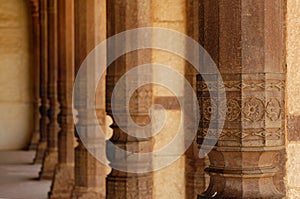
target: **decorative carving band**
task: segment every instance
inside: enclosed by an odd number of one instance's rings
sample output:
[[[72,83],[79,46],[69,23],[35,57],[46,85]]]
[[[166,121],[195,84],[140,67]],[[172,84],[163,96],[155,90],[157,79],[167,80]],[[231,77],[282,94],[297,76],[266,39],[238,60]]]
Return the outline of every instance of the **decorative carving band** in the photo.
[[[223,129],[219,137],[219,140],[223,140],[234,139],[234,140],[239,139],[246,140],[255,138],[258,139],[262,139],[266,138],[271,139],[277,140],[275,139],[280,139],[283,134],[284,134],[284,130],[280,128],[269,129],[257,128],[253,128],[249,129],[242,129],[244,130],[236,129]],[[217,130],[213,129],[208,130],[208,128],[204,128],[206,129],[200,129],[201,133],[198,138],[203,138],[206,136],[211,139],[215,139],[218,138],[218,134]]]
[[[280,79],[276,79],[266,80],[267,79],[261,80],[244,80],[243,82],[239,81],[231,80],[227,80],[223,79],[223,85],[221,82],[211,81],[205,81],[207,82],[202,81],[198,81],[197,83],[197,87],[198,91],[204,91],[202,92],[209,91],[216,91],[221,88],[225,88],[227,92],[228,91],[241,91],[241,89],[244,91],[283,91],[285,88],[285,81]]]
[[[217,103],[214,98],[211,99],[204,96],[201,100],[202,107],[202,111],[203,116],[206,121],[212,120],[216,120],[217,114],[217,110],[219,115],[223,115],[226,114],[226,121],[232,122],[235,121],[239,121],[241,117],[241,112],[242,114],[243,121],[252,123],[255,122],[262,121],[267,119],[271,121],[277,121],[281,119],[283,103],[285,103],[277,98],[270,98],[266,100],[264,98],[252,97],[248,97],[241,100],[230,98],[227,99],[227,109],[223,110],[217,107],[219,103],[221,107],[225,107],[223,103],[226,103],[223,101]],[[242,102],[242,108],[241,104]]]
[[[200,125],[198,138],[200,143],[207,134],[210,139],[214,139],[218,138],[222,141],[234,141],[238,144],[242,140],[246,140],[255,145],[260,146],[264,145],[265,140],[275,140],[271,145],[277,145],[283,141],[284,122],[283,118],[284,112],[284,92],[285,86],[282,74],[250,74],[222,75],[223,83],[212,74],[207,74],[204,81],[201,77],[197,76],[197,93],[200,105],[200,110],[202,119]],[[226,100],[219,99],[216,94],[218,90],[223,87],[226,91]],[[224,129],[220,129],[218,134],[218,127],[219,118],[225,118],[225,122]],[[209,124],[211,129],[208,132]],[[223,111],[222,107],[225,107]]]

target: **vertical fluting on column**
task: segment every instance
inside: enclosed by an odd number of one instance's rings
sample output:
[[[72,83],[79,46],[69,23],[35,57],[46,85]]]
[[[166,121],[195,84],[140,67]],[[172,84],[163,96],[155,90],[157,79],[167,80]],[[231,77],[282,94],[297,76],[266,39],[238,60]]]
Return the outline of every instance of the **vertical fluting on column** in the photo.
[[[71,198],[71,194],[74,186],[74,126],[72,112],[72,96],[75,68],[75,59],[74,54],[75,50],[74,31],[74,0],[66,0],[62,1],[58,1],[58,77],[58,98],[60,106],[60,112],[58,118],[59,124],[61,129],[58,135],[58,163],[56,167],[52,184],[49,198],[54,199],[67,199]]]
[[[204,170],[208,165],[208,158],[199,158],[199,146],[197,143],[197,138],[185,153],[186,157],[185,164],[186,191],[186,198],[195,199],[197,198],[197,196],[205,191],[209,182],[209,178],[207,174],[206,174]],[[202,40],[201,35],[200,37],[199,27],[201,27],[203,22],[199,16],[203,10],[201,6],[198,1],[190,0],[186,1],[187,19],[187,35],[192,38],[196,41],[201,42]],[[186,63],[185,70],[185,77],[189,82],[193,88],[196,93],[196,89],[197,91],[196,82],[196,77],[197,73],[193,66]],[[193,105],[192,99],[189,97],[185,97],[185,104]],[[198,62],[200,62],[200,58],[198,54],[194,54],[194,58],[199,57]],[[187,117],[185,120],[189,120]],[[188,128],[187,126],[184,128]]]
[[[113,134],[110,140],[113,144],[122,149],[128,151],[132,151],[137,153],[142,152],[152,152],[152,138],[147,138],[139,139],[129,135],[120,128],[115,122],[114,115],[112,114],[111,99],[114,87],[123,74],[134,67],[144,63],[151,63],[151,50],[144,50],[142,51],[132,52],[122,56],[118,59],[108,68],[106,80],[106,107],[107,113],[113,118],[113,124],[110,126],[113,130]],[[114,169],[115,167],[123,168],[127,168],[127,164],[135,164],[136,168],[149,167],[152,162],[145,162],[141,165],[141,160],[131,159],[126,156],[115,161],[111,160],[112,171],[108,176],[106,182],[106,197],[109,199],[124,198],[133,199],[145,199],[153,197],[152,189],[153,179],[152,173],[131,173]],[[107,16],[108,22],[107,26],[108,36],[112,36],[123,31],[135,28],[151,26],[151,0],[113,0],[108,2],[107,7],[109,11]],[[152,103],[152,85],[146,85],[137,89],[131,98],[129,106],[131,116],[136,124],[143,126],[149,122],[149,107]],[[122,127],[131,130],[127,124],[127,115],[124,110],[126,102],[119,99],[121,109],[116,111],[122,119],[121,123]],[[118,153],[110,149],[109,154],[113,157],[118,157]],[[138,79],[147,77],[140,73]],[[114,49],[109,49],[108,54],[113,53]],[[121,85],[128,88],[131,85]]]
[[[105,198],[105,180],[107,173],[107,169],[105,165],[100,162],[85,148],[88,147],[96,154],[103,156],[105,155],[105,139],[101,137],[97,136],[96,127],[99,124],[94,124],[90,118],[95,111],[88,106],[88,97],[84,98],[80,97],[80,101],[75,102],[75,107],[78,112],[78,123],[76,129],[82,137],[78,137],[78,145],[75,150],[75,187],[72,194],[72,198],[77,199],[81,199],[85,198],[94,199]],[[102,41],[106,39],[106,1],[100,0],[79,0],[75,2],[75,63],[76,71],[78,71],[83,61],[94,48]],[[94,80],[95,68],[91,68],[85,73],[87,82],[81,82],[79,89],[83,89],[78,93],[86,94],[85,91],[87,91]],[[100,125],[103,126],[105,122],[105,105],[99,105],[99,94],[96,95],[96,110]],[[86,139],[84,144],[80,138]],[[100,93],[100,95],[105,95],[105,93]],[[95,63],[96,60],[91,60]]]
[[[41,52],[40,53],[40,74],[39,78],[40,82],[40,98],[41,102],[40,111],[40,139],[37,148],[34,163],[38,164],[42,163],[45,153],[47,146],[47,125],[49,121],[47,113],[49,106],[47,95],[48,85],[48,28],[47,23],[48,25],[47,8],[47,1],[45,0],[39,0],[40,10],[40,27],[41,35],[40,33],[41,38],[40,45]]]
[[[29,146],[29,150],[36,150],[37,148],[40,137],[40,83],[40,52],[41,54],[40,47],[40,15],[39,11],[40,9],[39,0],[30,0],[31,10],[32,22],[31,27],[32,25],[32,38],[33,46],[32,51],[33,49],[32,65],[34,77],[34,129],[33,129],[31,141]]]
[[[217,65],[222,75],[224,85],[221,84],[221,80],[214,75],[205,70],[204,74],[210,81],[204,82],[200,75],[198,79],[199,99],[201,103],[201,129],[198,142],[202,143],[204,136],[208,135],[212,139],[216,139],[216,129],[208,129],[209,120],[218,123],[218,115],[226,114],[225,124],[215,147],[209,154],[210,165],[206,170],[210,176],[210,184],[203,197],[230,198],[282,198],[284,194],[283,173],[285,160],[284,154],[285,142],[285,113],[285,22],[285,0],[266,1],[254,0],[209,1],[204,0],[204,25],[203,29],[204,37],[204,48],[210,53]],[[213,94],[220,87],[225,87],[227,98],[227,111],[218,108],[224,101],[218,101],[214,98],[209,96],[208,88],[213,89]],[[217,110],[217,114],[211,114],[212,110]]]
[[[58,33],[57,18],[57,0],[47,0],[48,18],[48,91],[49,108],[48,111],[49,123],[47,127],[48,136],[47,139],[47,148],[43,162],[43,166],[40,174],[40,178],[43,179],[43,178],[52,179],[54,173],[55,167],[58,161],[58,134],[59,130],[58,117],[59,110],[58,95],[58,88],[57,84],[58,80],[58,42],[57,37]]]

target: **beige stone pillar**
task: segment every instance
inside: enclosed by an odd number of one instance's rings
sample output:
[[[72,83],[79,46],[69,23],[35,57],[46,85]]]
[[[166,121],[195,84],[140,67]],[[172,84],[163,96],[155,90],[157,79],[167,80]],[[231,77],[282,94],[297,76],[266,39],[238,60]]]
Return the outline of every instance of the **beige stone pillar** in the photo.
[[[204,10],[203,16],[204,20],[203,32],[204,38],[203,46],[210,54],[216,63],[221,73],[225,85],[221,85],[221,80],[207,70],[203,74],[209,81],[204,82],[199,75],[198,80],[198,85],[201,108],[201,129],[198,142],[202,143],[204,136],[208,136],[212,140],[216,139],[217,129],[220,122],[219,118],[220,114],[226,114],[225,123],[217,143],[213,150],[209,153],[210,165],[206,170],[210,176],[210,185],[204,194],[204,198],[252,198],[282,198],[284,194],[283,176],[285,160],[285,67],[285,14],[286,6],[284,0],[225,0],[217,1],[203,0]],[[224,102],[221,98],[218,102],[216,97],[208,94],[208,87],[214,93],[224,86],[226,91],[227,105],[227,111],[219,108]],[[208,130],[209,121],[215,122],[215,128]]]
[[[58,99],[60,104],[59,123],[61,129],[58,135],[58,164],[57,164],[51,188],[50,197],[52,199],[70,199],[74,184],[74,126],[72,112],[72,97],[75,68],[75,59],[74,54],[75,50],[74,31],[74,0],[65,0],[63,1],[58,1],[58,56],[59,60],[58,65]]]
[[[34,162],[39,164],[42,163],[47,145],[47,125],[49,121],[47,113],[49,105],[47,96],[48,70],[48,29],[47,25],[48,21],[47,10],[47,4],[46,0],[39,0],[40,10],[40,25],[41,35],[40,33],[41,38],[40,43],[41,41],[40,64],[40,90],[40,97],[41,101],[40,112],[40,139],[37,148],[36,152],[36,156]]]
[[[152,148],[152,142],[151,138],[147,138],[139,139],[129,135],[125,132],[115,123],[115,119],[112,113],[111,98],[114,87],[122,75],[130,69],[144,63],[151,63],[151,50],[143,50],[145,51],[134,52],[126,54],[115,61],[107,70],[106,87],[107,96],[106,100],[107,108],[107,112],[113,119],[113,123],[111,126],[113,130],[113,135],[110,140],[115,145],[127,151],[140,152],[150,152]],[[113,161],[111,164],[112,168],[112,172],[108,175],[106,183],[107,183],[106,194],[108,199],[122,198],[139,199],[153,198],[152,187],[152,173],[131,173],[114,169],[114,166],[119,167],[127,168],[127,164],[135,164],[139,168],[151,166],[151,162],[140,163],[140,160],[133,160],[127,157],[119,158],[117,162]],[[108,1],[108,35],[112,36],[123,31],[135,28],[151,26],[151,0],[114,0],[112,1]],[[135,91],[130,101],[130,114],[136,124],[141,125],[146,125],[149,121],[148,111],[152,102],[152,87],[148,85],[141,87]],[[126,113],[124,113],[125,101],[120,104],[120,110],[116,110],[122,118],[121,125],[126,128],[129,128]],[[118,152],[114,151],[107,151],[114,157],[118,157]],[[145,78],[140,73],[138,78]],[[129,85],[123,85],[123,86],[128,88]],[[108,53],[112,53],[110,48]]]
[[[77,130],[79,130],[81,135],[84,135],[86,139],[86,143],[83,143],[81,139],[78,138],[78,145],[75,150],[75,187],[72,194],[72,198],[81,199],[85,198],[94,199],[105,198],[105,188],[106,166],[98,161],[87,149],[85,146],[93,145],[95,144],[94,152],[98,154],[105,155],[105,140],[97,137],[94,126],[99,124],[92,124],[88,117],[92,114],[94,110],[89,110],[88,103],[88,96],[86,99],[80,98],[81,102],[75,102],[75,105],[78,112],[78,125]],[[89,53],[102,41],[106,38],[106,1],[98,0],[79,0],[75,2],[75,62],[76,70],[78,71],[80,66]],[[100,126],[105,125],[105,109],[104,105],[99,105],[98,101],[100,97],[96,97],[96,109]],[[87,79],[87,82],[81,83],[79,89],[88,90],[89,81],[94,81],[93,72],[89,71]],[[106,94],[102,93],[100,94],[103,96]]]
[[[41,54],[40,47],[40,13],[39,8],[40,10],[39,0],[30,0],[31,12],[32,18],[32,22],[31,27],[33,35],[32,36],[33,47],[32,50],[33,53],[32,58],[32,63],[34,82],[34,129],[33,129],[31,141],[29,146],[29,150],[36,150],[39,142],[40,136],[40,82],[40,52]]]
[[[194,187],[197,186],[194,176],[196,173],[195,161],[193,161],[194,156],[193,151],[189,150],[186,155],[178,154],[175,151],[165,156],[165,158],[174,158],[174,162],[166,167],[153,172],[153,179],[154,183],[153,192],[154,198],[166,199],[171,198],[180,198],[191,197]],[[169,145],[178,134],[180,127],[182,121],[185,127],[187,125],[185,115],[183,109],[179,103],[179,99],[184,99],[184,103],[186,106],[185,96],[184,81],[176,79],[172,76],[165,77],[160,74],[159,70],[154,69],[154,79],[166,78],[171,80],[178,85],[176,88],[177,93],[175,95],[171,90],[159,85],[154,85],[153,90],[154,104],[160,104],[165,108],[167,115],[166,122],[161,131],[154,136],[154,151],[159,150]],[[192,6],[188,7],[188,0],[169,0],[165,1],[157,0],[152,0],[152,12],[153,26],[156,27],[165,28],[180,32],[185,35],[188,34],[188,20],[187,14],[194,11],[190,10]],[[162,50],[153,49],[152,54],[152,62],[165,65],[187,78],[188,74],[186,72],[186,62],[184,58],[178,56],[173,52],[169,52]],[[185,49],[185,43],[180,43],[171,37],[174,41],[174,46],[181,46]],[[178,149],[184,147],[185,141],[178,143]],[[184,136],[180,138],[184,141]],[[168,38],[159,38],[164,39]]]
[[[47,140],[47,148],[43,162],[43,166],[40,174],[40,178],[43,179],[43,178],[52,179],[54,172],[58,159],[58,134],[59,130],[58,119],[59,108],[58,99],[58,88],[57,84],[58,80],[58,40],[57,36],[58,31],[57,18],[57,0],[47,0],[48,18],[48,91],[49,109],[48,111],[49,123],[47,127],[47,131],[48,135]]]

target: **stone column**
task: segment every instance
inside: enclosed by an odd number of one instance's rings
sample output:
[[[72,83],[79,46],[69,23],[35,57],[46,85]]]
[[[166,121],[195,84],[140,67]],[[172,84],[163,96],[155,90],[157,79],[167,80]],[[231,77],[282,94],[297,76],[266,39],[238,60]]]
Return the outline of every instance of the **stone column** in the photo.
[[[58,1],[58,51],[59,55],[58,72],[58,99],[60,104],[59,123],[61,129],[58,135],[58,164],[56,167],[55,173],[51,188],[50,197],[52,199],[67,199],[71,198],[71,194],[74,186],[74,126],[72,112],[72,97],[75,68],[75,59],[74,54],[75,50],[74,31],[74,0],[65,0],[63,1]]]
[[[75,187],[72,194],[72,199],[82,199],[86,198],[93,199],[105,198],[105,178],[107,174],[107,169],[105,165],[100,162],[88,151],[86,147],[92,146],[95,153],[103,155],[105,154],[105,139],[97,137],[97,133],[95,131],[95,126],[99,124],[93,124],[89,119],[89,115],[94,114],[93,110],[89,110],[88,103],[88,97],[84,98],[80,98],[80,102],[75,102],[75,107],[78,112],[78,125],[77,130],[79,130],[81,135],[85,136],[86,142],[84,143],[78,137],[78,145],[75,150]],[[106,39],[106,1],[98,0],[79,0],[75,2],[75,64],[77,72],[80,66],[89,53],[102,41]],[[103,104],[99,111],[99,99],[96,94],[96,108],[100,126],[105,125],[105,108]],[[89,89],[90,81],[94,81],[94,72],[89,70],[86,74],[87,75],[87,81],[80,84],[79,89],[83,89],[79,92],[86,94],[85,91]],[[106,94],[101,93],[102,96]],[[101,88],[104,85],[100,85]]]
[[[128,70],[138,65],[145,63],[151,63],[151,50],[144,50],[144,51],[128,53],[117,60],[107,69],[106,88],[106,100],[107,113],[112,117],[113,121],[111,127],[113,130],[113,135],[110,140],[115,145],[125,150],[136,152],[150,152],[152,148],[152,140],[148,138],[139,139],[129,135],[120,128],[115,122],[110,103],[112,92],[116,83]],[[142,164],[134,158],[122,157],[116,162],[111,162],[112,171],[108,176],[106,181],[107,185],[106,194],[108,199],[122,198],[135,199],[143,199],[152,198],[153,193],[152,188],[153,178],[152,173],[130,173],[114,169],[114,166],[126,168],[126,164],[134,164],[139,168],[151,166],[151,162],[146,162]],[[123,31],[135,28],[151,26],[151,0],[113,0],[107,2],[109,11],[108,14],[108,35],[112,36]],[[149,121],[148,111],[152,102],[152,87],[148,85],[145,85],[136,90],[130,101],[130,110],[131,116],[136,124],[141,125],[146,125]],[[127,125],[126,113],[124,113],[125,101],[119,100],[121,101],[120,110],[116,110],[124,120],[121,121],[123,128],[131,129]],[[109,151],[110,157],[115,157],[122,156],[115,151]],[[146,78],[141,75],[137,78]],[[130,85],[122,85],[125,87]],[[108,53],[112,53],[110,50]],[[121,116],[123,114],[126,116]]]
[[[48,29],[47,25],[48,21],[47,10],[47,1],[45,0],[39,0],[40,10],[40,25],[41,35],[40,33],[41,38],[40,43],[41,47],[40,58],[40,77],[39,75],[40,83],[40,97],[41,101],[40,112],[40,139],[37,147],[35,161],[34,159],[34,163],[38,164],[42,163],[47,145],[47,125],[49,121],[47,113],[49,105],[47,96],[48,70]]]
[[[32,35],[33,46],[32,51],[33,49],[32,62],[32,66],[34,73],[33,78],[34,76],[34,129],[33,129],[31,141],[29,146],[29,150],[36,150],[39,142],[40,136],[40,109],[39,111],[40,105],[40,52],[41,54],[40,47],[40,25],[39,0],[30,0],[31,9],[32,21],[32,25],[31,23],[33,36]]]
[[[285,25],[285,0],[225,0],[217,1],[203,0],[204,10],[204,25],[202,31],[204,38],[203,46],[210,54],[218,66],[223,79],[224,85],[221,84],[221,79],[208,71],[204,71],[204,74],[209,81],[203,82],[201,76],[198,77],[198,85],[201,108],[201,130],[198,141],[201,144],[205,135],[212,140],[216,139],[217,128],[208,130],[208,124],[210,120],[215,123],[214,127],[219,128],[220,120],[218,119],[221,114],[226,114],[225,124],[221,132],[216,145],[208,155],[210,160],[210,165],[206,170],[210,176],[210,183],[209,187],[201,198],[255,198],[281,198],[285,195],[284,190],[283,178],[285,159]],[[217,102],[215,96],[210,96],[207,88],[211,88],[213,95],[221,87],[226,89],[227,101],[227,111],[219,108],[224,103],[222,99]]]
[[[199,156],[199,146],[195,137],[195,140],[185,153],[186,157],[185,163],[186,193],[186,198],[193,199],[197,198],[197,196],[205,191],[209,182],[209,178],[204,170],[208,165],[208,158],[204,158],[200,159]],[[187,35],[197,41],[201,43],[204,39],[200,37],[200,33],[199,29],[202,25],[202,18],[199,18],[200,14],[203,10],[201,6],[199,6],[199,1],[187,0],[186,3],[187,31]],[[196,77],[197,73],[193,66],[187,63],[186,62],[185,71],[185,78],[189,81],[195,92],[197,91],[196,82]],[[185,95],[185,103],[190,103],[188,104],[192,105],[195,104],[189,100],[191,100],[189,96]],[[194,57],[199,57],[199,55],[194,54]]]
[[[47,127],[48,136],[47,139],[47,148],[43,162],[43,166],[40,174],[40,178],[44,178],[51,179],[53,178],[54,171],[58,160],[58,138],[57,138],[59,130],[58,119],[59,108],[58,99],[58,88],[57,84],[58,78],[58,45],[57,35],[58,31],[57,20],[57,0],[47,0],[48,18],[48,91],[49,109],[48,111],[49,123]]]

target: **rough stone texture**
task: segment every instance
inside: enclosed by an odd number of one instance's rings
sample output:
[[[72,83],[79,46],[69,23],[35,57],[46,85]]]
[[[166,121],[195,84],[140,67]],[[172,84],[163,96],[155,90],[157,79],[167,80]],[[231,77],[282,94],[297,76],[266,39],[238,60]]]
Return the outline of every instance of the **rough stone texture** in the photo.
[[[285,142],[285,112],[284,107],[285,101],[285,39],[284,35],[285,13],[285,6],[282,0],[271,1],[249,0],[215,1],[205,0],[202,1],[204,9],[203,18],[205,26],[201,28],[204,39],[203,43],[204,47],[212,56],[222,76],[222,80],[209,68],[202,73],[198,80],[197,91],[200,103],[201,117],[198,141],[203,147],[212,145],[206,141],[216,141],[215,147],[209,152],[210,165],[206,170],[210,176],[210,184],[203,196],[210,197],[214,195],[218,198],[281,198],[285,193],[283,181],[285,158],[283,150]],[[225,104],[225,100],[217,94],[223,88],[226,93],[226,111],[220,105]],[[219,130],[222,119],[225,127]]]
[[[53,151],[49,152],[46,150],[41,171],[40,172],[40,179],[53,179],[53,177],[55,170],[56,164],[57,166],[58,153],[57,151]]]
[[[176,80],[179,86],[176,86],[176,91],[181,96],[176,96],[169,90],[161,86],[153,86],[154,102],[163,105],[166,110],[167,116],[165,125],[158,134],[154,136],[154,150],[156,151],[163,147],[167,146],[177,134],[181,120],[182,113],[179,106],[174,103],[176,99],[184,96],[183,82]],[[154,184],[153,191],[153,198],[158,198],[162,199],[167,198],[186,198],[186,187],[185,170],[186,158],[184,155],[168,166],[160,170],[154,172],[153,177]],[[182,33],[186,33],[186,2],[183,0],[170,0],[166,1],[154,0],[152,3],[152,12],[153,26],[158,27],[171,29]],[[182,58],[169,52],[153,49],[152,52],[152,62],[162,64],[183,75],[185,72],[185,60]],[[170,79],[174,77],[168,77],[168,74],[160,74],[158,71],[154,70],[153,80],[166,79]],[[177,43],[174,38],[174,44],[181,48],[184,48],[184,44]],[[178,148],[184,147],[184,142],[177,144]],[[174,150],[174,154],[170,154],[175,157],[180,156]],[[172,103],[169,106],[168,103]],[[159,116],[155,117],[159,119]],[[164,188],[168,186],[168,189]]]
[[[287,127],[288,135],[287,137],[289,142],[295,141],[298,142],[300,141],[300,116],[288,116],[287,119]]]
[[[185,20],[185,1],[183,0],[168,0],[162,1],[158,0],[154,0],[152,3],[154,13],[153,11],[154,22],[160,21],[164,21],[168,22],[179,21],[181,22]],[[169,11],[172,10],[172,12]]]
[[[293,115],[300,115],[300,94],[299,96],[300,90],[300,71],[299,73],[300,67],[300,0],[287,0],[288,5],[287,8],[287,72],[288,70],[287,77],[287,95],[288,112]]]
[[[287,198],[299,198],[300,194],[300,172],[299,174],[300,168],[300,158],[299,153],[300,145],[298,142],[297,144],[295,143],[291,144],[290,142],[287,147],[288,160],[287,165],[287,174],[286,178],[287,188]]]
[[[67,199],[71,198],[71,194],[74,186],[74,165],[60,163],[56,168],[54,175],[53,182],[52,180],[51,192],[49,192],[49,198],[52,199]]]
[[[7,149],[21,149],[27,146],[31,136],[33,128],[33,91],[32,93],[33,87],[33,68],[31,67],[30,40],[29,30],[30,30],[29,22],[30,18],[30,13],[25,0],[10,0],[12,1],[1,0],[0,3],[0,80],[0,112],[3,113],[0,117],[0,150]]]
[[[287,107],[288,111],[287,132],[288,135],[287,152],[288,159],[287,164],[286,185],[287,189],[287,198],[295,199],[300,197],[300,178],[299,174],[300,168],[300,155],[299,157],[300,143],[299,139],[300,129],[299,119],[300,113],[300,89],[300,46],[300,0],[287,0]]]

